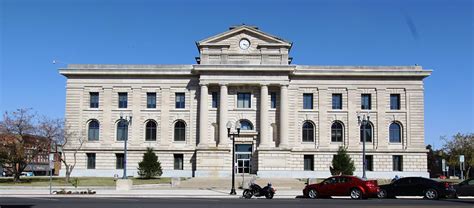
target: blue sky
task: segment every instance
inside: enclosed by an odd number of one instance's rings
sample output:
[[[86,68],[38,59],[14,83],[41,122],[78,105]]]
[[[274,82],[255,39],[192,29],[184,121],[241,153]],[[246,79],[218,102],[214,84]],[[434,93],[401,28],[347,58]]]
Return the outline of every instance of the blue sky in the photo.
[[[9,111],[25,107],[34,108],[38,113],[56,117],[64,117],[65,93],[65,78],[58,74],[57,69],[71,63],[122,64],[194,64],[194,59],[198,54],[194,42],[226,30],[229,26],[244,23],[258,26],[264,31],[294,42],[291,54],[294,64],[313,65],[421,65],[426,69],[434,69],[434,74],[425,80],[425,122],[426,142],[440,148],[439,136],[462,133],[474,132],[474,113],[473,109],[474,85],[473,43],[474,13],[473,0],[432,0],[362,1],[358,0],[336,1],[305,1],[301,0],[275,1],[157,1],[134,0],[126,1],[85,0],[81,1],[67,0],[0,0],[0,66],[1,72],[0,87],[0,111]],[[52,59],[57,59],[63,63],[52,65]]]

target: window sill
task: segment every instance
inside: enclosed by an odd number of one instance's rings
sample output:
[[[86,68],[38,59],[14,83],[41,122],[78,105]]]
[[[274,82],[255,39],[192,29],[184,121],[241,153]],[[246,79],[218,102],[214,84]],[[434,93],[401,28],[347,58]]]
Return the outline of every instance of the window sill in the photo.
[[[95,111],[99,112],[104,111],[102,109],[98,108],[86,108],[88,109],[84,109],[84,111],[89,111],[94,112]]]
[[[235,108],[232,110],[237,111],[256,111],[256,109],[254,108]]]
[[[159,112],[162,110],[155,108],[145,108],[147,109],[143,109],[140,111],[147,112]]]

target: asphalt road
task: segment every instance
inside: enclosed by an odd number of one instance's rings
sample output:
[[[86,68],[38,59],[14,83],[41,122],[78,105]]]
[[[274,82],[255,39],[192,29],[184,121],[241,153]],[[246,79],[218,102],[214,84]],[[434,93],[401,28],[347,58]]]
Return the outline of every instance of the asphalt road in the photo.
[[[83,208],[87,207],[98,208],[145,208],[168,207],[172,208],[177,207],[190,207],[194,208],[207,207],[249,208],[256,207],[260,208],[265,207],[279,208],[298,207],[355,207],[415,207],[419,208],[424,207],[441,207],[445,208],[464,207],[474,208],[474,199],[442,200],[433,201],[420,199],[387,199],[383,200],[375,199],[362,200],[340,199],[319,199],[315,200],[307,199],[274,199],[270,200],[264,199],[221,199],[217,198],[209,199],[202,199],[194,198],[190,199],[182,198],[0,198],[0,208],[57,208],[61,207],[72,208]]]

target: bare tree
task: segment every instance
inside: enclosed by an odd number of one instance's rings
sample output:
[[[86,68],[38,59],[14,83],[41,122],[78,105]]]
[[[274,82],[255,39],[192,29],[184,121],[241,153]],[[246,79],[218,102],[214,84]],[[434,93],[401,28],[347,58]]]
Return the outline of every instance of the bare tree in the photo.
[[[72,153],[72,160],[67,159],[67,155],[63,153],[61,157],[61,162],[63,163],[65,170],[65,178],[66,182],[70,182],[70,176],[76,165],[77,159],[77,154],[78,152],[82,147],[85,141],[84,134],[79,132],[70,130],[71,129],[70,125],[65,125],[63,130],[62,139],[61,141],[57,143],[59,147],[63,150],[67,150]]]
[[[13,112],[4,112],[2,121],[0,121],[0,163],[6,171],[12,173],[15,182],[19,182],[21,173],[25,170],[27,166],[42,156],[47,155],[49,152],[50,143],[48,139],[37,135],[38,129],[36,124],[35,126],[36,118],[35,114],[31,113],[31,109],[19,109]]]

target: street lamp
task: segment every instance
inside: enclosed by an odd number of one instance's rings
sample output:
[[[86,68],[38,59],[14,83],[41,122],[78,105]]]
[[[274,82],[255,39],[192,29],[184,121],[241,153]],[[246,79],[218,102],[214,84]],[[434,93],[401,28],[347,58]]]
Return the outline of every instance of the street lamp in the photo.
[[[367,112],[367,116],[364,114],[361,119],[360,113],[359,112],[357,116],[358,120],[358,123],[361,127],[362,125],[363,139],[363,149],[362,153],[363,167],[363,174],[362,178],[366,179],[366,164],[365,151],[366,133],[366,125],[370,124],[369,123],[370,118],[370,114],[368,113]]]
[[[235,136],[239,136],[240,134],[240,130],[241,126],[239,121],[236,122],[236,124],[235,128],[237,131],[237,133],[231,133],[231,129],[233,125],[233,124],[230,120],[226,125],[228,133],[228,137],[232,139],[232,160],[231,164],[232,168],[232,187],[230,193],[230,195],[236,195],[235,184],[235,143]]]
[[[127,150],[128,132],[128,128],[129,126],[132,122],[132,116],[125,116],[125,119],[122,112],[120,115],[119,123],[124,126],[122,126],[120,127],[123,128],[125,125],[127,128],[122,133],[122,139],[124,142],[124,151],[123,170],[123,175],[122,179],[127,179],[127,173],[126,175],[127,168],[126,163],[127,165]],[[125,131],[127,135],[125,137]]]

